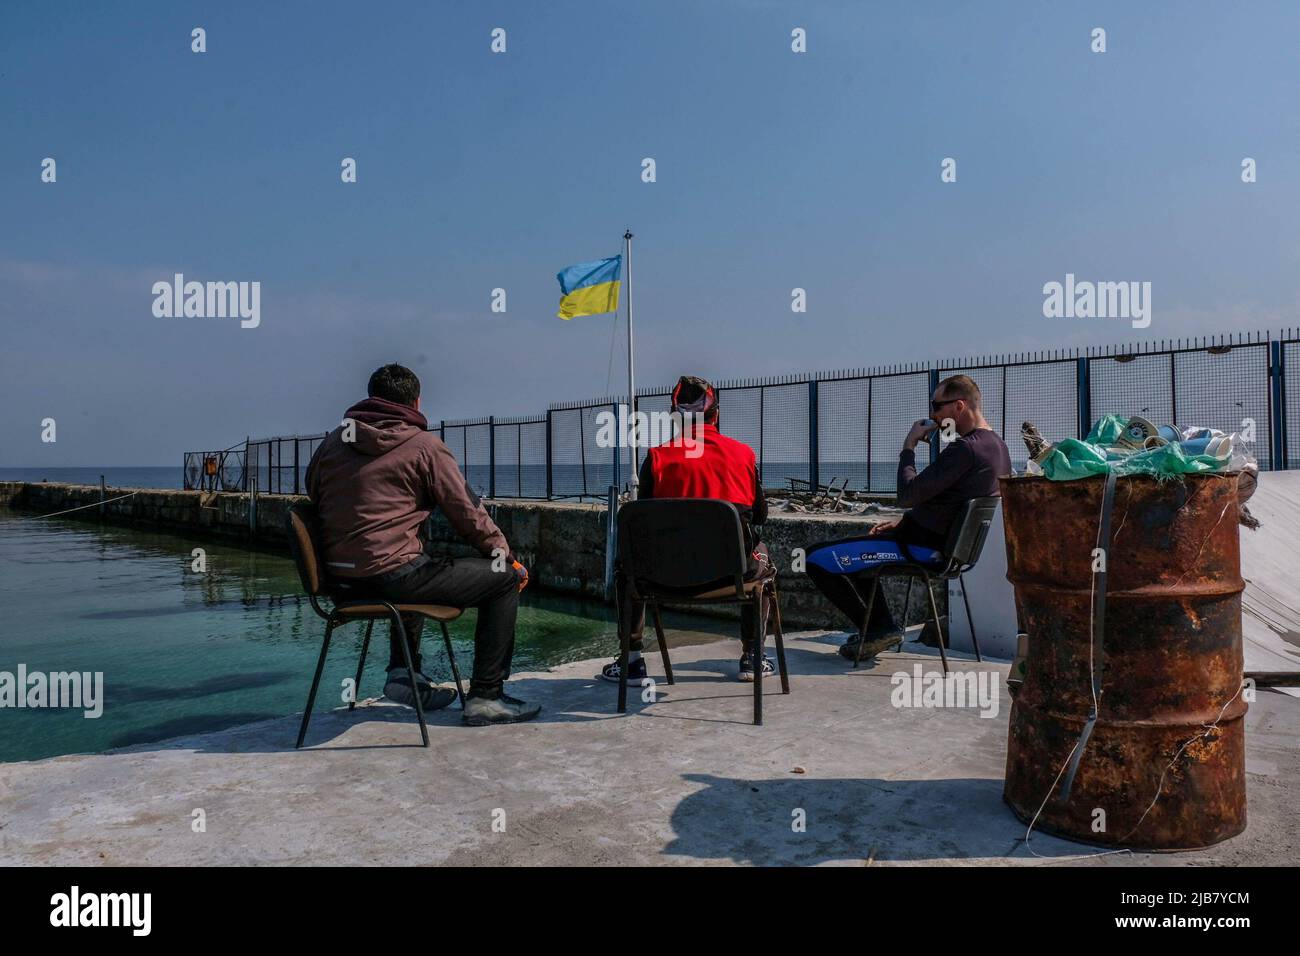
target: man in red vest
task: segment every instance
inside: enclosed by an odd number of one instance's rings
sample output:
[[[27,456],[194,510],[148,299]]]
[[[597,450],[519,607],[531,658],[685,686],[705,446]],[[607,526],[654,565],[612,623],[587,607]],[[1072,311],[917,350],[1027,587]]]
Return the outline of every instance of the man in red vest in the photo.
[[[704,498],[728,500],[737,506],[751,557],[748,579],[775,573],[765,545],[759,541],[754,527],[767,519],[767,508],[754,451],[745,444],[718,432],[719,410],[717,392],[707,380],[693,376],[682,376],[672,394],[672,411],[683,415],[683,428],[693,440],[680,436],[649,450],[638,473],[640,498]],[[644,603],[633,601],[621,573],[616,578],[619,617],[632,620],[628,680],[636,682],[646,677],[646,666],[642,654],[645,613]],[[741,608],[744,643],[737,677],[744,682],[754,680],[754,643],[760,627],[753,606],[747,603]],[[614,682],[620,679],[618,658],[602,670],[603,677]],[[776,674],[772,660],[763,654],[761,664],[764,678]]]

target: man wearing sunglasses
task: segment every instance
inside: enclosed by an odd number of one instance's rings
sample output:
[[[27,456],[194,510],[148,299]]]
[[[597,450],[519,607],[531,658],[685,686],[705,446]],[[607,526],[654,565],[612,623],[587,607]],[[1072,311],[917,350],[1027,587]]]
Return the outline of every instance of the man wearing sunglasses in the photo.
[[[975,498],[1000,495],[998,479],[1013,472],[1008,448],[983,416],[979,386],[968,375],[954,375],[940,382],[931,397],[929,418],[915,421],[903,442],[897,473],[897,506],[908,509],[900,519],[876,524],[866,536],[878,560],[927,560],[943,550],[951,524],[960,519],[967,502]],[[848,616],[860,633],[865,612],[863,598],[870,583],[864,570],[845,574],[843,562],[837,564],[830,556],[846,551],[844,542],[826,542],[807,548],[809,576],[828,599]],[[895,623],[886,602],[878,597],[873,606],[862,657],[869,657],[902,640],[902,629]],[[917,472],[915,446],[941,429],[944,436],[954,436],[932,464]],[[855,659],[859,637],[855,633],[839,652],[846,657]]]

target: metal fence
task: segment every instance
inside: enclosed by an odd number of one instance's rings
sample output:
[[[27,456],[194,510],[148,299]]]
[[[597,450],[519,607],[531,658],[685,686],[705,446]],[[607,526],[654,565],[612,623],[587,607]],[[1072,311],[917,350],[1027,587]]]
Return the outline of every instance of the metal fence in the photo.
[[[757,455],[765,489],[844,484],[851,490],[888,496],[896,491],[897,455],[911,422],[927,416],[929,396],[942,378],[959,373],[971,376],[981,388],[985,418],[1008,443],[1016,469],[1024,469],[1027,452],[1019,438],[1021,422],[1032,421],[1048,440],[1085,436],[1095,420],[1106,414],[1140,415],[1155,422],[1207,426],[1227,432],[1254,431],[1251,448],[1262,469],[1300,467],[1300,329],[1273,336],[1263,333],[904,365],[809,375],[718,382],[721,432],[750,445]],[[552,405],[544,415],[443,422],[436,429],[458,460],[469,484],[482,496],[520,498],[600,498],[611,484],[626,488],[632,468],[619,396]],[[323,435],[248,441],[242,467],[243,490],[301,494],[306,466]],[[669,411],[670,387],[638,390],[636,410],[651,414]],[[190,487],[191,455],[186,454],[186,487]]]

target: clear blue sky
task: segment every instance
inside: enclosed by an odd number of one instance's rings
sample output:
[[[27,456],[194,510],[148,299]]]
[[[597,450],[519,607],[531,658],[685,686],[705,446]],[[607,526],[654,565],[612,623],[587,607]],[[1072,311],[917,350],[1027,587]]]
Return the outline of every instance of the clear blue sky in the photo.
[[[639,383],[669,383],[683,370],[720,378],[1296,325],[1300,263],[1300,5],[1293,3],[1016,4],[807,2],[176,3],[80,4],[6,1],[0,8],[0,408],[0,465],[177,464],[183,450],[227,446],[248,435],[322,431],[336,423],[378,363],[401,360],[421,374],[430,418],[539,412],[550,402],[602,395],[623,381],[620,336],[609,382],[612,318],[555,319],[560,267],[617,253],[624,227],[633,228]],[[1119,320],[1043,318],[1042,285],[1070,272],[1083,279],[1151,281],[1154,321],[1144,333]],[[192,279],[261,281],[261,327],[242,330],[235,320],[155,319],[151,286],[177,271]],[[340,183],[342,157],[358,159],[358,184]],[[809,53],[790,52],[793,27],[807,28]],[[808,313],[791,314],[791,288],[807,289]],[[940,183],[940,160],[957,158],[958,182]],[[508,53],[489,52],[492,28],[507,29]],[[507,289],[508,313],[489,311],[492,288]],[[192,27],[206,28],[208,53],[190,52]],[[58,443],[40,442],[42,418],[57,419]],[[1256,158],[1259,182],[1242,184],[1239,163]],[[1108,52],[1090,52],[1090,30],[1106,28]],[[44,157],[57,159],[58,183],[39,181]],[[658,182],[641,183],[641,159],[656,159]]]

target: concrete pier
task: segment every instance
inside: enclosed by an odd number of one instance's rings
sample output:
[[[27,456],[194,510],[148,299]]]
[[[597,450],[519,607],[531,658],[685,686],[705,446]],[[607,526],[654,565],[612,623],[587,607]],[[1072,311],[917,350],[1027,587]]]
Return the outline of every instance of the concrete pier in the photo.
[[[257,495],[251,503],[249,494],[152,489],[109,488],[107,498],[131,495],[103,506],[103,518],[94,506],[74,513],[69,518],[124,524],[167,531],[191,538],[225,540],[289,555],[284,523],[289,508],[303,497],[290,495]],[[484,503],[540,588],[604,599],[607,509],[602,505],[565,502],[503,499]],[[794,551],[816,542],[865,533],[877,519],[833,515],[773,514],[761,532],[779,569],[783,619],[792,625],[819,628],[840,626],[843,616],[819,594],[805,575],[791,571]],[[0,482],[0,506],[43,514],[91,505],[101,500],[99,486],[46,483]],[[430,526],[430,538],[449,554],[470,554],[437,512]],[[882,581],[882,590],[897,620],[901,619],[907,584],[900,577]],[[909,621],[923,621],[929,613],[923,587],[912,591]],[[948,613],[948,587],[936,584],[935,595],[940,615]],[[696,612],[732,617],[738,614],[734,607],[696,608]]]
[[[491,728],[463,728],[456,706],[430,715],[431,747],[422,749],[412,710],[381,702],[316,714],[304,751],[293,751],[298,719],[291,717],[119,751],[0,766],[0,865],[18,864],[526,864],[611,865],[785,864],[1248,865],[1293,864],[1300,849],[1293,805],[1300,781],[1300,701],[1262,690],[1246,718],[1249,824],[1244,834],[1208,850],[1178,854],[1109,853],[1035,832],[1030,838],[1001,800],[1008,713],[1004,666],[954,660],[954,667],[986,673],[1000,695],[997,716],[983,717],[976,707],[895,707],[893,673],[939,670],[933,651],[913,643],[856,672],[834,652],[843,635],[808,631],[788,640],[793,693],[782,697],[777,680],[768,681],[764,726],[751,725],[751,687],[734,681],[736,642],[708,643],[674,650],[677,685],[659,684],[653,704],[632,693],[628,715],[614,714],[616,686],[595,678],[600,661],[575,662],[545,673],[515,675],[512,692],[544,703],[545,713],[532,724]],[[653,653],[649,673],[663,675]]]

